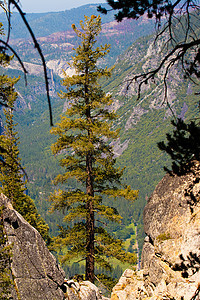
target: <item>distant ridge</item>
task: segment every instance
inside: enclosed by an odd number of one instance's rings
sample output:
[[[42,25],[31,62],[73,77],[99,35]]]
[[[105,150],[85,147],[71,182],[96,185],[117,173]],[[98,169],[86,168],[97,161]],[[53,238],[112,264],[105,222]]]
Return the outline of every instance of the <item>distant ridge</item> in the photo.
[[[84,15],[90,15],[94,14],[98,15],[97,8],[99,4],[89,4],[63,11],[58,12],[36,13],[27,13],[26,17],[28,21],[36,36],[46,36],[56,32],[63,31],[71,29],[71,23],[79,24],[80,20],[84,19]],[[14,12],[12,15],[12,23],[11,38],[28,38],[30,37],[18,13]],[[105,15],[101,14],[102,23],[106,23],[114,20],[114,12],[110,12],[109,14]],[[7,20],[5,14],[1,12],[0,16],[0,20],[4,25],[4,30],[7,31]],[[103,6],[106,6],[105,2]]]

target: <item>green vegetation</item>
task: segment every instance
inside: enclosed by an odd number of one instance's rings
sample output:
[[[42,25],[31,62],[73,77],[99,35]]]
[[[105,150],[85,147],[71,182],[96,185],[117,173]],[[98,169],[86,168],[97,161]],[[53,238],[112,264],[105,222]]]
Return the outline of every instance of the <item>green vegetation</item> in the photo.
[[[25,194],[26,188],[25,186],[26,182],[24,179],[25,175],[20,164],[19,151],[18,147],[19,145],[19,138],[17,137],[17,133],[15,129],[16,125],[13,118],[14,108],[17,97],[17,93],[14,89],[14,85],[17,83],[18,79],[14,78],[12,79],[6,75],[0,75],[0,85],[1,95],[3,94],[5,101],[4,116],[5,124],[0,136],[0,154],[3,159],[3,161],[0,166],[0,179],[1,185],[0,190],[3,194],[9,198],[14,208],[33,226],[38,230],[46,241],[49,241],[50,239],[48,232],[49,229],[48,226],[43,219],[38,213],[35,205],[33,201],[29,196]]]
[[[127,149],[116,159],[117,166],[122,168],[125,167],[123,178],[125,184],[131,185],[132,188],[139,190],[139,195],[135,202],[131,205],[122,199],[120,201],[104,198],[105,204],[116,207],[123,219],[121,224],[107,222],[107,229],[110,234],[114,232],[117,236],[118,232],[132,223],[137,222],[139,248],[141,252],[144,237],[143,226],[143,217],[142,212],[146,202],[157,184],[165,174],[163,166],[170,167],[170,159],[157,148],[157,143],[164,139],[167,132],[172,131],[173,127],[170,123],[171,118],[167,107],[160,105],[150,108],[149,107],[153,99],[157,99],[158,103],[162,103],[163,99],[161,94],[157,94],[153,92],[154,86],[150,87],[150,91],[145,90],[140,102],[136,101],[137,96],[135,91],[129,92],[125,95],[119,93],[125,78],[134,70],[140,72],[145,61],[144,54],[153,40],[153,36],[141,38],[135,43],[123,54],[119,58],[111,77],[100,82],[106,92],[111,92],[116,102],[120,100],[120,105],[117,109],[118,118],[114,123],[115,128],[120,128],[120,142],[129,141]],[[48,214],[49,203],[45,201],[52,190],[51,182],[62,170],[58,163],[58,158],[52,155],[50,147],[55,141],[55,137],[49,134],[49,118],[45,95],[44,84],[42,78],[38,76],[28,75],[28,85],[26,88],[22,79],[15,85],[22,97],[18,99],[17,106],[21,109],[15,112],[15,119],[18,124],[17,127],[20,137],[20,143],[19,147],[23,165],[26,166],[26,170],[29,177],[29,182],[27,183],[28,193],[34,201],[39,212],[49,225],[51,236],[58,234],[57,225],[63,226],[62,213]],[[176,115],[180,115],[185,105],[187,110],[184,114],[185,121],[198,117],[199,114],[197,101],[194,94],[198,92],[198,86],[194,85],[181,77],[181,72],[179,72],[180,80],[174,79],[173,86],[173,92],[176,97],[173,102],[173,109]],[[52,102],[54,118],[54,122],[59,121],[58,117],[66,106],[66,101],[59,98],[53,92],[52,97]],[[132,124],[126,130],[126,124],[132,113],[134,108],[141,106],[147,112],[137,119],[137,124]],[[56,91],[60,89],[59,77],[54,75],[54,82]],[[24,74],[9,69],[9,73],[16,77]],[[76,182],[72,180],[68,184],[68,188],[77,187]]]
[[[165,167],[164,167],[166,171],[170,174],[176,174],[181,175],[185,174],[190,171],[194,160],[200,161],[200,143],[199,139],[200,133],[199,121],[197,125],[194,121],[187,124],[181,119],[178,119],[176,122],[172,120],[172,124],[174,127],[173,134],[167,134],[167,145],[163,142],[158,142],[158,148],[170,155],[172,162],[171,170]]]
[[[97,7],[94,3],[73,9],[60,12],[55,12],[40,14],[31,14],[27,13],[26,17],[36,37],[42,37],[39,41],[47,62],[51,60],[59,60],[70,61],[72,54],[72,48],[78,46],[78,38],[71,29],[71,22],[76,24],[87,15],[97,14]],[[126,21],[121,24],[113,23],[114,14],[112,12],[106,16],[102,15],[102,23],[105,24],[105,28],[100,34],[98,40],[98,45],[107,43],[111,44],[111,51],[106,59],[106,65],[112,66],[114,64],[117,57],[138,38],[145,33],[150,34],[154,28],[153,22],[140,22],[139,24],[134,20],[128,22]],[[13,12],[12,15],[11,26],[12,24],[11,36],[16,42],[14,47],[22,60],[23,61],[41,64],[40,57],[30,41],[26,41],[22,42],[21,39],[29,39],[29,34],[18,13]],[[7,29],[7,21],[6,16],[3,12],[1,15],[1,19],[4,24],[6,31]],[[136,26],[138,30],[134,30]],[[15,40],[19,38],[19,42]],[[44,38],[48,36],[47,40]],[[48,42],[50,38],[52,41]]]
[[[118,130],[112,130],[112,124],[117,115],[109,108],[112,103],[111,96],[104,93],[97,81],[102,77],[109,77],[111,70],[97,67],[98,60],[106,55],[109,50],[108,44],[95,48],[96,38],[101,30],[101,17],[91,16],[91,18],[85,17],[85,22],[80,21],[81,31],[72,25],[75,32],[82,42],[76,50],[76,54],[72,59],[71,67],[75,69],[77,75],[69,76],[65,75],[63,83],[67,91],[60,93],[60,97],[68,100],[68,107],[65,114],[61,118],[61,122],[50,131],[58,136],[57,142],[52,146],[53,154],[61,154],[60,165],[65,168],[65,173],[58,175],[54,181],[56,185],[62,185],[75,178],[78,183],[76,187],[56,190],[51,196],[53,210],[67,211],[64,221],[68,224],[68,228],[60,227],[60,233],[54,244],[57,249],[64,247],[62,262],[70,261],[75,258],[86,261],[86,279],[94,283],[94,267],[96,263],[105,268],[111,268],[109,258],[113,257],[131,264],[135,264],[135,256],[123,250],[122,241],[109,234],[104,223],[108,221],[120,223],[121,217],[113,206],[104,204],[103,197],[112,198],[124,198],[133,202],[137,196],[138,192],[125,185],[120,184],[123,170],[115,167],[115,160],[112,148],[108,141],[116,140],[118,136]]]
[[[165,233],[158,235],[156,239],[160,242],[163,241],[171,239],[170,234],[168,233]]]
[[[162,166],[170,167],[171,162],[168,156],[157,148],[157,143],[165,139],[166,132],[172,132],[173,126],[170,122],[171,116],[167,107],[162,105],[163,97],[161,92],[162,84],[158,79],[157,83],[150,85],[150,89],[144,89],[139,102],[137,100],[136,88],[126,92],[126,86],[123,82],[134,72],[138,73],[142,71],[144,65],[148,68],[156,63],[155,56],[151,61],[151,53],[149,57],[144,56],[153,40],[153,36],[147,36],[139,39],[120,56],[117,61],[111,77],[100,81],[104,91],[111,93],[114,99],[114,105],[119,101],[117,108],[118,119],[114,121],[114,129],[120,129],[120,144],[128,140],[128,146],[116,160],[117,167],[125,168],[123,176],[124,183],[139,191],[139,195],[133,205],[122,199],[103,199],[105,205],[116,207],[119,213],[123,218],[121,224],[108,222],[106,228],[111,235],[119,238],[118,234],[127,238],[125,242],[126,249],[130,249],[135,238],[129,228],[129,224],[137,223],[137,240],[141,251],[144,238],[142,212],[148,198],[165,173]],[[63,213],[57,211],[50,215],[48,211],[50,205],[46,200],[53,189],[51,183],[53,179],[63,171],[58,162],[58,157],[51,154],[51,144],[56,142],[55,136],[49,134],[49,117],[45,94],[44,84],[42,76],[28,75],[28,87],[25,86],[23,80],[18,81],[15,85],[21,96],[16,101],[16,110],[14,114],[14,120],[18,123],[16,127],[20,137],[19,147],[23,165],[26,169],[29,179],[27,183],[27,194],[33,199],[38,211],[49,225],[51,237],[58,234],[57,225],[63,226]],[[175,72],[171,76],[172,108],[176,116],[182,115],[186,123],[195,118],[199,117],[198,102],[194,94],[199,92],[199,87],[184,79],[178,67]],[[54,122],[60,121],[58,116],[67,108],[67,100],[56,97],[56,91],[60,90],[60,78],[54,74],[53,78],[52,99]],[[106,37],[105,31],[103,37],[99,36],[98,44],[104,44],[106,40],[118,48],[117,39],[113,36]],[[127,126],[129,120],[135,108],[144,108],[145,113]],[[3,69],[2,73],[17,77],[24,74],[19,71]],[[70,180],[65,186],[65,190],[81,187],[74,180]],[[31,58],[30,46],[26,49],[22,42],[21,47],[25,57]],[[63,57],[72,53],[61,50]],[[51,59],[59,58],[60,53],[55,57],[53,52]],[[50,46],[46,58],[51,54]],[[124,39],[128,40],[127,35],[124,35]],[[47,49],[49,44],[45,42]],[[158,61],[162,58],[158,56]]]

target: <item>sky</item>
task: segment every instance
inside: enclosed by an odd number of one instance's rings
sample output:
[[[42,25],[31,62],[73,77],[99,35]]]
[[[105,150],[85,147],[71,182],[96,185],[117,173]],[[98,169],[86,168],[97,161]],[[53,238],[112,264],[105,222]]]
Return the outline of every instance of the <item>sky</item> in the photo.
[[[94,3],[104,3],[107,1],[105,0],[20,0],[21,6],[23,11],[28,13],[32,13],[41,12],[39,13],[46,12],[51,12],[62,11],[80,6],[87,4]]]

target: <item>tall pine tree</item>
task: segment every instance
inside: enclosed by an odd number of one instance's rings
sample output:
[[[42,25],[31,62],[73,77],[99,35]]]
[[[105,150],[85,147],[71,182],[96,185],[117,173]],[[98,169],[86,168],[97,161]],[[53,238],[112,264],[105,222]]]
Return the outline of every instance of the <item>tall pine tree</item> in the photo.
[[[122,186],[121,179],[124,171],[115,167],[115,160],[112,147],[110,141],[117,138],[119,132],[112,129],[112,122],[116,119],[116,115],[111,108],[112,100],[110,95],[104,93],[98,83],[99,79],[103,77],[107,77],[111,75],[111,69],[98,67],[98,60],[103,58],[109,51],[109,45],[101,46],[95,48],[96,38],[101,30],[101,18],[93,15],[90,19],[85,15],[85,21],[80,22],[81,30],[77,29],[75,25],[71,26],[81,41],[81,43],[76,50],[76,54],[72,59],[71,67],[76,70],[76,75],[70,76],[65,75],[63,83],[67,90],[60,93],[60,97],[64,99],[68,99],[68,108],[65,115],[61,117],[61,122],[50,131],[58,136],[57,142],[52,146],[53,154],[61,154],[60,164],[65,168],[65,173],[57,176],[54,182],[56,184],[65,184],[71,179],[76,179],[78,188],[61,190],[57,190],[51,195],[52,205],[52,210],[68,210],[64,220],[68,224],[67,228],[60,227],[60,235],[54,240],[57,247],[65,247],[64,255],[62,261],[71,260],[75,258],[86,260],[86,279],[94,282],[94,263],[110,268],[109,257],[115,257],[120,260],[135,263],[135,256],[124,251],[122,241],[115,238],[106,231],[104,223],[106,219],[117,222],[121,222],[121,217],[115,208],[107,206],[103,202],[103,197],[124,197],[132,201],[137,197],[138,192],[132,190],[128,187]]]

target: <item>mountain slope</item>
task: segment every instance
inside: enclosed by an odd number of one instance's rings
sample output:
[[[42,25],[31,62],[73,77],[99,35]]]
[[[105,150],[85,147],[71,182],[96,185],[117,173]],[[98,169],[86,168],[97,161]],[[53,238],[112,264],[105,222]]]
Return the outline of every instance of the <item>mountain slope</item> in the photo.
[[[72,48],[77,46],[77,38],[75,34],[71,29],[71,25],[75,23],[78,28],[80,20],[84,20],[85,15],[89,16],[93,14],[98,15],[96,4],[89,4],[80,7],[60,12],[37,14],[26,14],[26,17],[35,35],[39,42],[46,60],[49,68],[55,71],[58,69],[59,74],[61,74],[62,68],[66,66],[66,61],[71,60]],[[105,64],[111,66],[115,61],[117,56],[129,46],[139,37],[145,34],[150,34],[154,28],[154,22],[148,20],[144,17],[140,21],[132,20],[124,20],[123,22],[117,23],[114,19],[114,12],[112,12],[107,15],[101,15],[103,28],[99,38],[99,43],[108,43],[112,45],[111,52],[106,60]],[[39,63],[41,66],[41,61],[36,49],[34,49],[33,44],[27,29],[23,23],[19,14],[17,13],[12,13],[11,23],[12,27],[10,37],[10,43],[20,56],[23,61],[26,62],[36,64],[31,68],[39,69]],[[7,29],[7,22],[5,14],[3,12],[0,16],[1,20],[4,25],[5,33]],[[31,69],[29,64],[29,70]]]
[[[58,12],[40,13],[27,13],[26,17],[36,37],[43,37],[48,36],[54,33],[69,30],[71,29],[71,24],[79,24],[80,20],[84,19],[84,15],[90,16],[91,15],[98,15],[97,8],[98,4],[87,4],[80,7]],[[11,22],[12,27],[11,34],[11,39],[26,39],[30,38],[30,36],[18,13],[12,13]],[[105,15],[101,14],[102,22],[107,23],[114,21],[114,12],[111,11],[109,14]],[[6,16],[3,12],[0,15],[1,22],[4,24],[4,29],[7,30],[7,28],[5,25],[7,22]],[[132,22],[137,26],[137,20]],[[108,7],[105,3],[104,5]]]
[[[123,145],[126,142],[127,147],[118,158],[118,164],[121,166],[127,166],[124,173],[125,179],[132,187],[140,190],[140,195],[129,214],[129,221],[133,217],[140,225],[142,222],[142,212],[146,201],[153,191],[155,186],[164,175],[163,166],[171,164],[169,158],[157,148],[157,142],[165,139],[165,134],[173,129],[170,122],[173,116],[180,117],[187,121],[194,118],[198,117],[198,100],[195,94],[198,90],[198,86],[184,79],[184,77],[179,66],[174,67],[168,81],[168,99],[170,107],[164,101],[164,86],[161,74],[155,78],[155,83],[149,84],[143,87],[141,97],[137,101],[138,84],[132,84],[127,92],[127,80],[131,78],[133,74],[137,74],[148,70],[159,63],[163,54],[158,51],[162,49],[162,43],[154,46],[154,36],[149,36],[138,40],[123,54],[119,57],[111,79],[105,83],[105,90],[111,92],[117,103],[121,103],[117,111],[119,115],[118,123],[115,126],[121,128],[121,137],[119,143]]]
[[[160,60],[163,41],[154,49],[154,36],[148,36],[139,39],[117,58],[112,78],[102,83],[105,91],[112,93],[114,100],[113,108],[117,111],[119,117],[114,127],[121,128],[119,140],[113,145],[117,160],[117,164],[122,167],[126,166],[124,173],[124,181],[135,189],[139,189],[140,193],[139,197],[132,206],[122,201],[109,201],[109,205],[117,207],[120,213],[124,217],[123,224],[119,226],[108,224],[110,230],[120,236],[131,239],[133,235],[129,229],[130,224],[137,225],[139,244],[141,250],[143,233],[142,214],[145,203],[159,181],[164,175],[163,166],[170,163],[168,157],[158,150],[157,143],[165,138],[165,134],[171,129],[170,121],[172,114],[168,106],[163,103],[163,84],[160,77],[156,77],[156,82],[143,88],[141,98],[137,102],[137,85],[133,85],[126,92],[127,79],[130,79],[133,73],[138,73],[156,65]],[[50,226],[52,234],[56,233],[56,224],[61,224],[61,218],[58,214],[49,215],[47,210],[49,205],[45,200],[52,189],[51,182],[54,177],[62,171],[58,164],[58,159],[51,154],[50,146],[56,139],[49,134],[49,117],[42,74],[38,66],[38,59],[31,47],[30,42],[18,41],[12,41],[25,61],[31,62],[28,89],[25,88],[21,80],[16,87],[20,94],[18,105],[21,109],[16,118],[21,142],[20,151],[23,162],[29,176],[28,189],[38,208]],[[70,59],[72,48],[78,44],[71,30],[47,36],[40,39],[50,71],[50,83],[55,124],[67,103],[59,99],[56,93],[62,88],[60,84],[58,75],[64,65],[60,62],[65,62]],[[189,82],[185,81],[178,66],[169,79],[169,101],[175,115],[180,115],[186,120],[196,117],[198,113],[197,102],[194,95],[197,90],[196,86]],[[113,48],[120,52],[126,44],[123,39],[129,39],[128,43],[135,39],[134,33],[139,32],[142,27],[136,27],[134,32],[132,27],[128,27],[131,23],[127,23],[127,32],[123,35],[124,25],[113,23],[103,24],[103,30],[98,43],[111,42]],[[15,65],[7,71],[15,76],[21,72],[14,70],[19,67]],[[113,61],[117,54],[113,55],[109,62]],[[69,184],[72,188],[74,184],[72,180]]]

